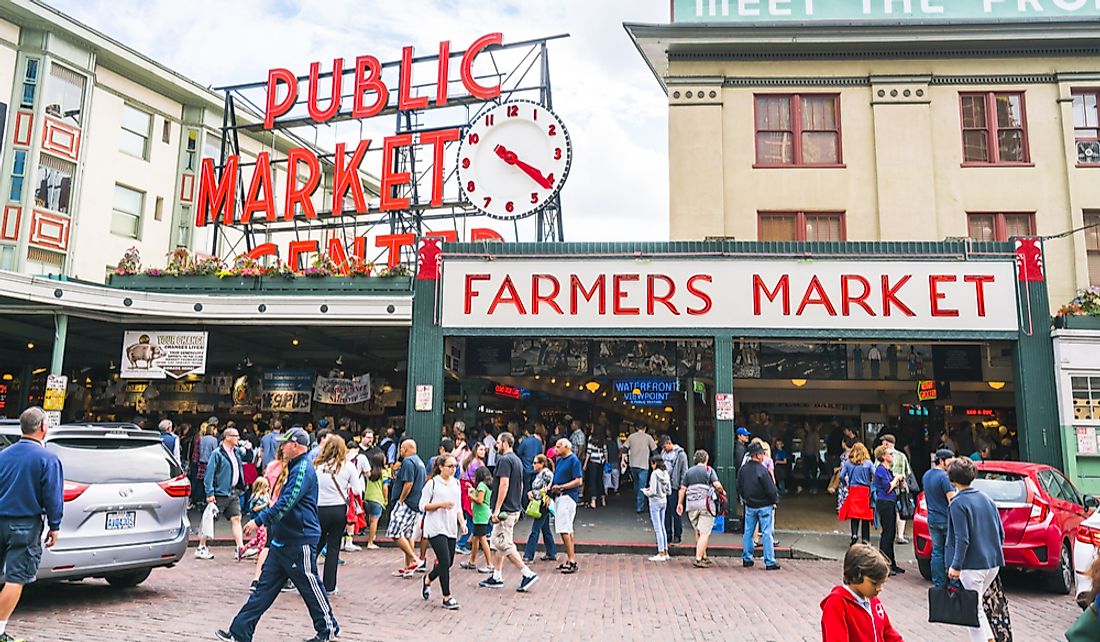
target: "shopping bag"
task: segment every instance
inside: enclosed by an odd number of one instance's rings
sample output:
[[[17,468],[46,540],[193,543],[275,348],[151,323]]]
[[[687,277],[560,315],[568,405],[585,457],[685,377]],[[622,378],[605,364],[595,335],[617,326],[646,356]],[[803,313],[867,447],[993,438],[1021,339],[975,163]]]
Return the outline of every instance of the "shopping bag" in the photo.
[[[541,506],[541,499],[532,499],[528,504],[525,511],[526,515],[534,519],[538,519],[542,517]]]
[[[1069,628],[1065,633],[1065,637],[1068,642],[1094,642],[1100,639],[1100,616],[1097,611],[1095,604],[1090,604],[1089,606]]]
[[[215,503],[208,503],[202,515],[200,527],[202,536],[209,539],[214,537],[214,522],[218,512],[217,507]]]
[[[929,622],[949,624],[971,627],[979,627],[979,621],[978,617],[979,597],[977,591],[965,589],[957,585],[950,585],[943,588],[932,587],[928,591],[929,615]]]
[[[711,532],[720,533],[725,532],[725,515],[717,515],[714,519],[714,525]]]
[[[915,507],[911,496],[907,489],[899,489],[896,499],[897,515],[904,521],[910,521],[914,519],[915,511]]]
[[[835,494],[840,486],[840,469],[837,469],[832,476],[827,486],[827,492],[830,494]]]

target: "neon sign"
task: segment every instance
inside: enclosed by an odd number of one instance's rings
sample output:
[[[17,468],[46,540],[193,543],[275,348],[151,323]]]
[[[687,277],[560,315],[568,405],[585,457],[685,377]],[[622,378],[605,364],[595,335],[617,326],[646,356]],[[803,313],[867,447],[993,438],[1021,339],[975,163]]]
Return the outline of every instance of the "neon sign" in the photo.
[[[678,390],[678,380],[670,378],[647,378],[643,379],[615,380],[614,385],[615,391],[622,396],[626,402],[636,406],[666,406],[671,395]]]
[[[524,399],[530,397],[531,392],[528,389],[500,384],[495,384],[494,389],[494,395],[505,398],[516,399]]]

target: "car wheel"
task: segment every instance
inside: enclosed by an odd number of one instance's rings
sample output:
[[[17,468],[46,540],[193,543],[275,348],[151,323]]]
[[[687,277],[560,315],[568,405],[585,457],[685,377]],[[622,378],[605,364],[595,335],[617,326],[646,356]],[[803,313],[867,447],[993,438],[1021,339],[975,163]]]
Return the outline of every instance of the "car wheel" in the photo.
[[[1050,590],[1055,593],[1064,595],[1070,593],[1073,587],[1074,574],[1071,551],[1068,543],[1063,543],[1061,550],[1058,569],[1048,575],[1048,585]]]
[[[151,569],[146,568],[137,570],[111,574],[105,576],[106,581],[113,587],[124,588],[129,588],[139,585],[147,579],[151,573]]]
[[[928,559],[917,558],[918,569],[921,576],[926,580],[930,581],[932,580],[931,565],[931,561]]]

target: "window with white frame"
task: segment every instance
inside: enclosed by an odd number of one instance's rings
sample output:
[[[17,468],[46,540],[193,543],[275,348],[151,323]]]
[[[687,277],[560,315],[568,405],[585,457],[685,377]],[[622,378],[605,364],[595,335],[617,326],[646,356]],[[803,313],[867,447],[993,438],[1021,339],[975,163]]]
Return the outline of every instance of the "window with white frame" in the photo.
[[[83,112],[85,81],[85,76],[52,62],[44,94],[46,104],[45,109],[47,114],[69,125],[80,126],[83,119]]]
[[[111,228],[112,234],[133,238],[140,238],[141,224],[145,193],[122,185],[116,184],[115,190]]]
[[[47,154],[40,154],[35,191],[35,206],[66,214],[70,213],[70,206],[76,165],[70,162],[59,159]]]
[[[123,104],[122,125],[119,150],[125,153],[148,161],[149,143],[152,125],[152,115],[127,104]]]

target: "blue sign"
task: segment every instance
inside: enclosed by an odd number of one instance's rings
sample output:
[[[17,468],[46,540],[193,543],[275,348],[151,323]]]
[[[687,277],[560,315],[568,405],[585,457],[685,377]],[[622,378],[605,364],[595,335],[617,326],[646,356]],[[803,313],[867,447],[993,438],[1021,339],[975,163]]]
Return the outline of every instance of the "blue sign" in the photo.
[[[673,378],[642,378],[638,379],[617,380],[613,382],[615,390],[627,402],[636,406],[666,406],[671,395],[678,390],[678,380]]]

